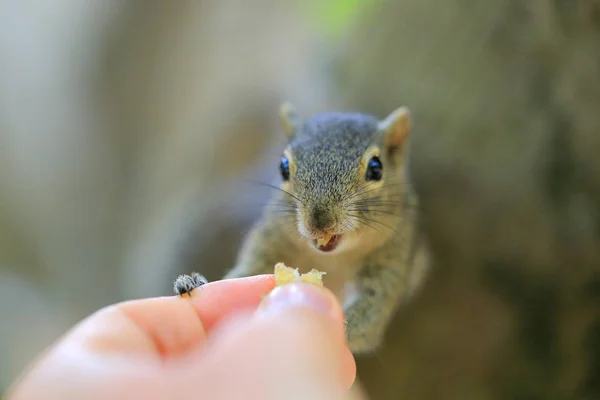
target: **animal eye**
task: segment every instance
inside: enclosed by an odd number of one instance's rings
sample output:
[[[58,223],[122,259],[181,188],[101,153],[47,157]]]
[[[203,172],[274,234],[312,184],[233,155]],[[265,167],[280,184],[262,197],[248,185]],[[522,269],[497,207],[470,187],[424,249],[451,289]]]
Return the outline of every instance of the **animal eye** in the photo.
[[[282,178],[285,182],[289,180],[290,172],[289,162],[287,158],[286,157],[282,157],[280,163],[280,171]]]
[[[383,167],[381,162],[378,157],[373,157],[369,160],[368,164],[365,178],[369,181],[378,181],[382,179],[382,171]]]

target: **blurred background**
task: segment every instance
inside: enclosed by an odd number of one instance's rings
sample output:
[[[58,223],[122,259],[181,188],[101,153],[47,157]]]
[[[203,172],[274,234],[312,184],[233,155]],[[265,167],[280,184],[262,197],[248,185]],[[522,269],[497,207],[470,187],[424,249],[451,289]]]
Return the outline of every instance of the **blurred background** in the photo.
[[[33,357],[79,319],[105,305],[126,299],[170,294],[176,274],[197,270],[216,280],[233,265],[239,244],[271,192],[251,182],[274,179],[283,144],[276,108],[288,99],[304,114],[335,109],[364,111],[382,118],[402,104],[412,109],[415,125],[411,154],[411,172],[423,205],[423,229],[437,264],[420,296],[397,316],[380,353],[359,359],[359,379],[372,399],[600,399],[600,160],[600,8],[596,0],[484,0],[435,2],[431,0],[252,0],[145,1],[141,0],[0,0],[0,394]]]

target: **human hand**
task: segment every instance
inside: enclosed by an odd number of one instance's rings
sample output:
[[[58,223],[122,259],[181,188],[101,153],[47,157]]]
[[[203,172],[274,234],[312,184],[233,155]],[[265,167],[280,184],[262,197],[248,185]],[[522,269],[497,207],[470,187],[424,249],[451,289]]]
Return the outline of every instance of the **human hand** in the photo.
[[[193,291],[190,297],[165,297],[131,301],[104,308],[81,322],[40,358],[14,388],[8,400],[41,399],[166,399],[180,398],[190,399],[345,399],[356,374],[354,359],[345,344],[342,309],[331,292],[305,283],[291,284],[276,288],[260,305],[262,297],[271,291],[275,284],[273,274],[213,282]]]

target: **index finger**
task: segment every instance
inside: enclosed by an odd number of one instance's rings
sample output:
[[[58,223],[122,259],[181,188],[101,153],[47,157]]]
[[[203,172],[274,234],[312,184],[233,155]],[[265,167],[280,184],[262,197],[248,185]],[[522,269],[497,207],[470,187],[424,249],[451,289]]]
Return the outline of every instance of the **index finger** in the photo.
[[[248,309],[255,309],[261,301],[275,286],[274,275],[260,275],[244,278],[215,281],[192,291],[190,295],[162,297],[128,301],[105,308],[89,318],[75,330],[76,335],[86,338],[87,346],[97,350],[138,351],[149,351],[161,357],[170,357],[179,355],[203,343],[207,332],[221,320],[237,310]]]
[[[266,274],[243,278],[229,279],[208,283],[198,289],[194,290],[190,293],[192,303],[198,314],[206,331],[209,331],[225,317],[237,310],[244,309],[255,309],[266,295],[275,288],[275,278],[273,274]],[[186,296],[182,296],[181,300],[185,300]]]

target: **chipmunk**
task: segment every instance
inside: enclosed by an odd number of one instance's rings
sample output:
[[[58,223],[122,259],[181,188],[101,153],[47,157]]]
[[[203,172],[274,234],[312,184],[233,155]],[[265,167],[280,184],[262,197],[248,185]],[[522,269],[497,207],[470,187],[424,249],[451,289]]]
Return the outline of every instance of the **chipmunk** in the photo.
[[[236,266],[225,275],[225,279],[270,273],[278,261],[307,272],[313,268],[326,272],[325,285],[338,296],[344,308],[348,346],[354,354],[373,352],[380,346],[387,326],[404,299],[412,294],[422,281],[428,264],[423,244],[416,234],[416,197],[407,181],[406,164],[406,150],[411,124],[407,107],[400,107],[383,120],[362,113],[328,112],[303,119],[289,102],[280,106],[280,116],[288,142],[279,163],[280,183],[272,200],[277,203],[267,205],[260,219],[254,226],[241,247]],[[207,282],[201,274],[179,276],[174,285],[175,293],[183,295]]]

